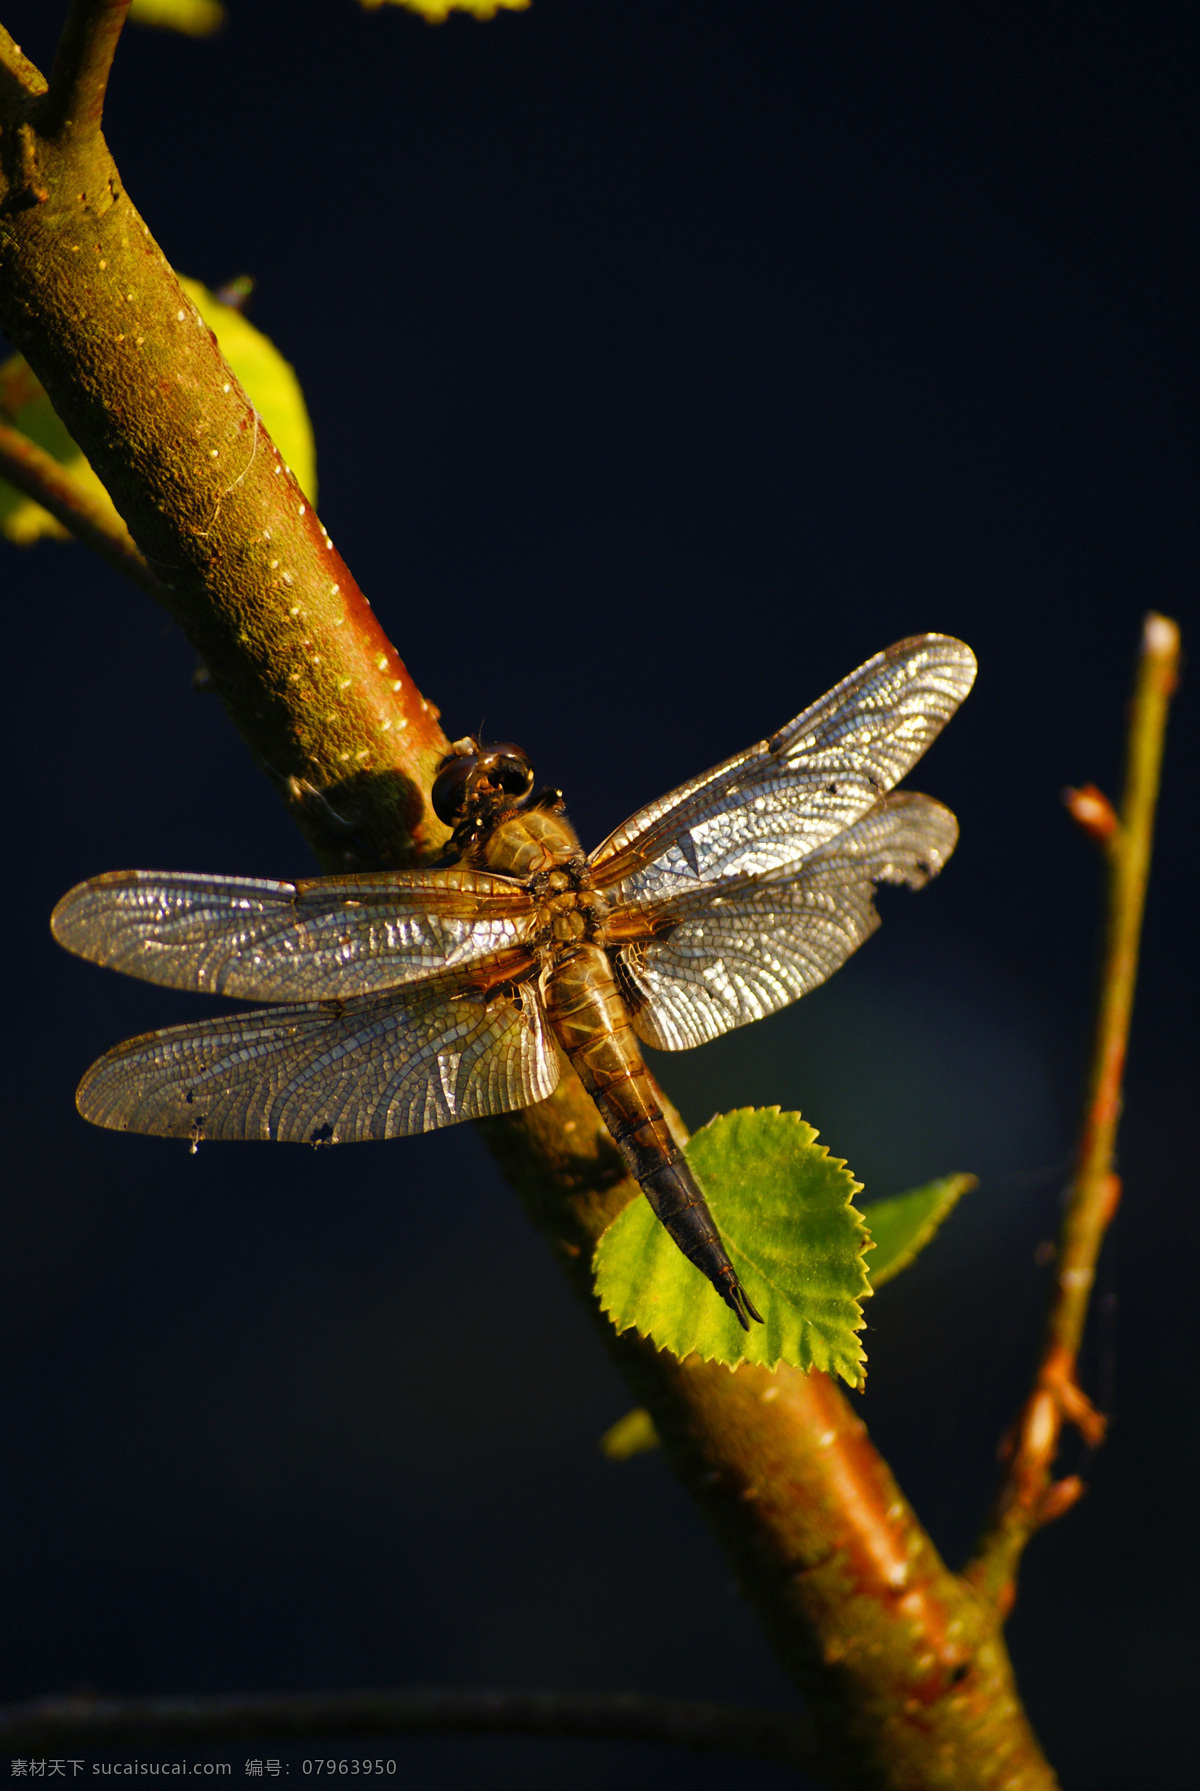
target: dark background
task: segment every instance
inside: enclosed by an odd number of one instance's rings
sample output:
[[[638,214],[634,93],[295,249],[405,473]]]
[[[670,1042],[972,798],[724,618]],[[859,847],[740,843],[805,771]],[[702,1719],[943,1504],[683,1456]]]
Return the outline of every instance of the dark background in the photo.
[[[799,1107],[878,1197],[957,1168],[983,1181],[927,1256],[869,1308],[867,1420],[943,1550],[960,1562],[986,1504],[996,1445],[1029,1371],[1048,1272],[1033,1255],[1055,1226],[1085,1066],[1099,908],[1099,857],[1058,806],[1066,782],[1117,783],[1132,656],[1144,610],[1155,605],[1194,629],[1191,398],[1193,10],[1182,6],[862,4],[859,0],[537,0],[532,12],[432,29],[406,14],[232,0],[229,30],[206,44],[130,29],[120,49],[105,125],[129,190],[178,268],[214,284],[246,270],[260,281],[252,315],[298,367],[317,427],[322,516],[447,729],[523,741],[591,845],[641,803],[780,724],[877,648],[928,627],[968,638],[982,663],[975,694],[913,779],[957,810],[963,843],[944,877],[921,896],[884,896],[884,931],[825,988],[788,1013],[657,1068],[693,1123],[739,1103]],[[768,1703],[791,1695],[699,1523],[655,1456],[609,1465],[595,1444],[629,1399],[471,1130],[354,1151],[177,1146],[89,1130],[72,1109],[75,1080],[102,1048],[204,1005],[108,975],[57,952],[45,926],[54,899],[85,875],[129,865],[291,876],[312,864],[214,700],[191,692],[192,653],[147,598],[71,545],[6,549],[7,1061],[2,1698],[87,1686],[123,1693],[436,1683],[627,1687]],[[1081,1507],[1031,1547],[1010,1632],[1022,1692],[1067,1788],[1192,1785],[1197,1483],[1194,1115],[1197,1057],[1194,900],[1196,704],[1186,680],[1173,717],[1121,1146],[1126,1203],[1103,1259],[1085,1383],[1116,1420]],[[679,1785],[782,1786],[781,1771],[596,1744],[430,1743],[390,1749],[419,1786]],[[5,0],[4,23],[48,67],[59,7]]]

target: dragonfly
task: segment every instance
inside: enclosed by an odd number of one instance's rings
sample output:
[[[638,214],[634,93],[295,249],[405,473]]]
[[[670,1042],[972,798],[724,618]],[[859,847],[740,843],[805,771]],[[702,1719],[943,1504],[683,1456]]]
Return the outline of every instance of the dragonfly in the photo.
[[[114,1047],[86,1072],[76,1098],[82,1117],[104,1128],[185,1139],[333,1143],[393,1138],[523,1108],[551,1096],[568,1062],[593,1098],[619,1153],[672,1238],[747,1329],[756,1313],[663,1109],[639,1047],[687,1049],[781,1009],[826,980],[877,927],[876,885],[921,886],[944,867],[958,840],[956,817],[932,797],[895,788],[967,696],[977,669],[971,649],[953,637],[924,633],[875,655],[779,731],[640,810],[586,856],[555,789],[534,792],[534,769],[520,747],[462,738],[441,763],[430,800],[452,832],[447,862],[426,868],[292,881],[131,870],[96,876],[72,889],[53,910],[52,931],[61,945],[88,960],[163,986],[273,1004],[148,1033]]]

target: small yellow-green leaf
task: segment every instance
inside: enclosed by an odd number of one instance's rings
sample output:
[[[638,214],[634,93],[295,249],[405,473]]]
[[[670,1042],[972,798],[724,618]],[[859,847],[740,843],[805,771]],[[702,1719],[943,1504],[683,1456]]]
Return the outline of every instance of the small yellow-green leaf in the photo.
[[[225,20],[225,9],[219,0],[131,0],[129,18],[131,23],[172,30],[194,36],[210,35],[221,27]]]
[[[623,1461],[637,1454],[655,1449],[659,1446],[659,1437],[650,1414],[643,1408],[633,1408],[608,1429],[600,1439],[600,1449],[610,1460]]]
[[[977,1178],[965,1173],[941,1178],[910,1192],[874,1203],[865,1208],[863,1216],[875,1245],[868,1262],[868,1271],[873,1288],[878,1288],[908,1265],[932,1238],[963,1194],[977,1186]]]
[[[316,505],[315,450],[311,425],[299,382],[292,367],[266,335],[253,326],[240,310],[223,302],[199,282],[180,276],[180,283],[206,323],[216,334],[220,349],[259,414],[274,443],[308,499]]]
[[[395,4],[420,15],[432,23],[443,23],[451,11],[462,11],[482,20],[493,19],[499,10],[526,10],[532,0],[359,0],[365,10],[378,10],[384,4]]]
[[[771,1368],[783,1362],[807,1371],[813,1367],[838,1374],[854,1387],[862,1384],[865,1356],[856,1334],[862,1327],[861,1300],[871,1292],[862,1257],[870,1242],[851,1197],[860,1189],[844,1165],[816,1142],[817,1134],[798,1114],[773,1109],[741,1110],[717,1117],[691,1139],[686,1152],[738,1275],[764,1321],[745,1332],[704,1276],[687,1261],[643,1199],[629,1204],[602,1236],[593,1261],[598,1299],[618,1330],[634,1328],[680,1358],[693,1354],[731,1366],[747,1361]]]
[[[111,513],[114,526],[122,527],[105,488],[69,435],[41,385],[22,355],[16,354],[0,365],[0,415],[63,465],[79,486]],[[0,533],[18,545],[27,547],[43,537],[68,539],[68,531],[34,500],[0,478]]]

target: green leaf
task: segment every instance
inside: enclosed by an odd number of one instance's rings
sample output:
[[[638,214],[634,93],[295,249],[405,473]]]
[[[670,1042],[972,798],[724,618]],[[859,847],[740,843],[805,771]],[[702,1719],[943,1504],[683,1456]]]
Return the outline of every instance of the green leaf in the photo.
[[[131,0],[129,19],[131,23],[172,30],[194,36],[209,36],[225,23],[225,10],[219,0]]]
[[[851,1198],[860,1188],[841,1162],[816,1143],[817,1133],[797,1114],[771,1109],[744,1109],[716,1118],[692,1138],[686,1152],[736,1270],[764,1321],[745,1333],[704,1276],[681,1253],[643,1199],[629,1204],[602,1236],[594,1257],[595,1286],[602,1306],[620,1332],[632,1327],[681,1358],[693,1354],[731,1366],[747,1361],[771,1368],[783,1362],[806,1371],[814,1367],[841,1375],[852,1387],[862,1385],[865,1356],[856,1334],[862,1327],[861,1301],[871,1290],[862,1259],[869,1238]]]
[[[238,309],[226,304],[199,282],[180,276],[180,284],[214,334],[225,357],[311,504],[316,502],[316,477],[313,435],[301,388],[292,367],[263,333],[255,328]],[[22,356],[16,354],[0,366],[0,414],[59,461],[81,487],[118,516],[104,487],[52,408],[48,396]],[[68,533],[44,508],[0,478],[0,533],[23,547],[43,537],[69,538]]]
[[[17,353],[0,365],[0,415],[62,464],[79,486],[110,512],[115,526],[122,526],[105,488],[69,435],[41,385],[23,357]],[[0,533],[18,545],[27,547],[41,538],[70,539],[69,532],[33,499],[18,490],[7,481],[0,478]]]
[[[385,3],[399,5],[422,16],[430,23],[443,23],[451,11],[466,12],[481,20],[493,19],[499,10],[526,10],[532,0],[359,0],[364,10],[377,10]]]
[[[623,1461],[637,1454],[655,1449],[659,1446],[659,1437],[649,1412],[642,1408],[633,1408],[608,1429],[600,1439],[600,1449],[610,1460]]]
[[[910,1192],[871,1204],[864,1210],[864,1217],[875,1246],[868,1262],[868,1271],[872,1287],[876,1289],[908,1266],[931,1239],[962,1196],[978,1185],[977,1178],[965,1173],[945,1177]]]

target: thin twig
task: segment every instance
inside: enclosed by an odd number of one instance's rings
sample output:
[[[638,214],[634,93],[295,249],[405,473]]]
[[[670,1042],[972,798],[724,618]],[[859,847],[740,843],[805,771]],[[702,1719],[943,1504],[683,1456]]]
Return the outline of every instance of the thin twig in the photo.
[[[1109,866],[1108,917],[1092,1063],[1074,1179],[1059,1238],[1056,1277],[1036,1384],[1015,1425],[1011,1453],[993,1512],[966,1577],[1005,1611],[1012,1603],[1019,1557],[1032,1532],[1070,1508],[1085,1488],[1076,1474],[1052,1483],[1051,1476],[1064,1421],[1074,1424],[1091,1447],[1102,1441],[1106,1422],[1077,1385],[1076,1368],[1100,1246],[1121,1196],[1113,1165],[1167,713],[1179,670],[1179,627],[1168,618],[1152,613],[1145,620],[1129,726],[1125,786],[1119,817],[1113,817],[1094,787],[1067,793],[1068,806],[1083,828],[1103,843]]]
[[[162,587],[121,520],[78,484],[58,460],[14,427],[0,422],[0,475],[46,509],[69,532],[157,598],[163,598]]]
[[[48,92],[38,109],[37,123],[39,134],[52,139],[68,129],[76,142],[99,133],[110,71],[117,44],[132,0],[73,0],[52,65]]]
[[[442,1734],[516,1734],[665,1744],[705,1753],[729,1753],[803,1768],[815,1766],[819,1754],[810,1723],[802,1713],[722,1705],[629,1693],[415,1689],[399,1691],[362,1691],[200,1698],[105,1700],[86,1698],[48,1699],[0,1710],[0,1741],[8,1754],[109,1746],[142,1749],[264,1739],[279,1741],[340,1736]]]
[[[46,90],[47,83],[37,68],[24,54],[7,29],[0,25],[0,91],[8,108],[43,94]]]

